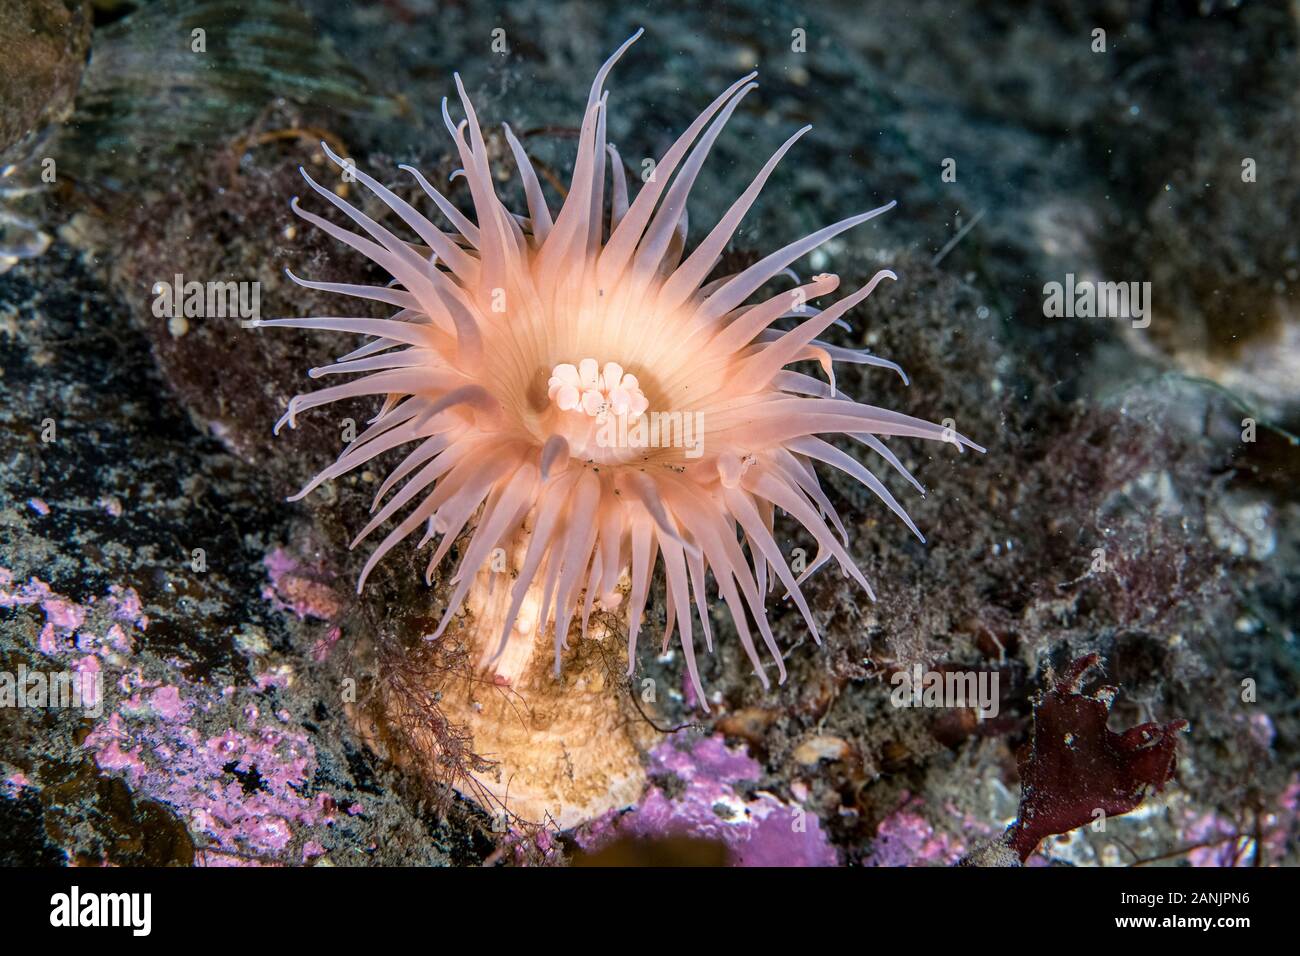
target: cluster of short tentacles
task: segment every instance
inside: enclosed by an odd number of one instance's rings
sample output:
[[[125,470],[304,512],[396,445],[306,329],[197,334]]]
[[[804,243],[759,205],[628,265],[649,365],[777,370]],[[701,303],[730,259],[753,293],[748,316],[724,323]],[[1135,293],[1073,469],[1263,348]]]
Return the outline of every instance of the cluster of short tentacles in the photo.
[[[701,702],[691,604],[710,651],[708,577],[726,607],[758,676],[768,686],[750,622],[785,678],[764,602],[770,585],[778,582],[818,636],[800,582],[832,558],[875,599],[847,549],[848,532],[819,483],[814,462],[840,469],[867,486],[920,537],[901,505],[869,469],[819,435],[840,433],[856,440],[923,490],[881,437],[905,436],[979,447],[949,428],[849,399],[835,391],[833,361],[902,369],[870,353],[831,346],[817,338],[893,274],[887,270],[823,310],[808,304],[836,290],[839,278],[825,274],[752,305],[752,295],[821,243],[888,210],[894,203],[847,218],[777,250],[736,274],[710,277],[725,247],[777,164],[807,127],[785,141],[710,232],[687,254],[687,198],[710,148],[735,109],[756,84],[743,76],[714,100],[655,164],[655,173],[631,198],[620,154],[606,140],[606,75],[637,33],[602,66],[593,83],[582,122],[571,184],[557,215],[552,213],[527,154],[508,127],[503,129],[521,178],[529,215],[513,215],[497,197],[483,133],[458,75],[455,80],[466,118],[455,124],[443,103],[443,117],[459,152],[474,211],[473,222],[413,168],[405,167],[452,228],[442,228],[371,176],[347,166],[419,239],[404,238],[304,175],[313,190],[361,228],[357,234],[293,204],[296,214],[381,265],[395,280],[383,287],[293,279],[302,286],[385,303],[398,311],[389,318],[321,317],[261,321],[260,325],[344,331],[370,337],[366,344],[311,376],[360,373],[356,379],[293,398],[281,425],[310,408],[360,396],[384,396],[381,409],[339,458],[296,497],[401,445],[410,452],[379,486],[372,517],[356,541],[402,515],[368,560],[357,588],[387,551],[424,526],[422,545],[437,537],[429,575],[470,528],[439,634],[461,607],[476,573],[497,549],[528,535],[508,614],[492,637],[504,648],[529,586],[542,584],[541,622],[552,629],[557,668],[572,620],[580,614],[584,634],[594,606],[615,607],[626,597],[631,663],[656,565],[663,562],[668,643],[675,624],[691,680]],[[777,508],[796,519],[816,541],[817,553],[797,577],[787,564],[772,530]],[[807,360],[819,362],[830,382],[786,367]],[[692,445],[675,439],[684,423],[696,423]]]

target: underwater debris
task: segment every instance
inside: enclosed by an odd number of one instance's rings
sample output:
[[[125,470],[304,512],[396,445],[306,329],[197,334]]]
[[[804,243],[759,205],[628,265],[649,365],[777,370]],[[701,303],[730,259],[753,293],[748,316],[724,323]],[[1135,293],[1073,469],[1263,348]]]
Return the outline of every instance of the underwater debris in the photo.
[[[91,21],[88,10],[81,6],[64,4],[61,0],[7,0],[0,8],[0,60],[6,68],[0,73],[0,158],[16,144],[52,123],[66,119],[78,89],[90,40]]]
[[[310,17],[297,6],[280,0],[158,0],[97,31],[74,121],[59,145],[81,179],[112,188],[128,188],[132,178],[143,175],[137,164],[160,161],[169,154],[214,143],[247,127],[277,99],[341,114],[364,114],[369,117],[395,116],[401,111],[397,100],[368,92],[364,79],[327,42]],[[148,142],[147,157],[138,147]]]
[[[1105,726],[1118,689],[1104,686],[1087,695],[1082,690],[1086,677],[1099,663],[1098,655],[1092,654],[1074,660],[1059,677],[1049,673],[1048,688],[1035,696],[1033,736],[1016,755],[1023,787],[1018,817],[1005,833],[964,860],[964,865],[1014,865],[1005,852],[1010,850],[1023,864],[1044,838],[1133,811],[1172,778],[1176,764],[1177,735],[1187,728],[1187,721],[1179,719],[1166,724],[1144,723],[1116,735]]]
[[[57,169],[46,152],[52,126],[69,116],[81,76],[90,39],[91,17],[84,5],[70,8],[58,0],[8,0],[0,10],[0,62],[6,67],[0,73],[0,275],[19,261],[41,255],[51,243],[42,221],[41,195],[55,178]]]
[[[795,803],[786,803],[767,791],[751,791],[743,783],[761,778],[761,766],[741,748],[729,748],[721,734],[688,741],[665,739],[649,753],[651,787],[635,807],[623,813],[613,812],[579,829],[574,838],[590,866],[613,859],[652,860],[663,854],[681,854],[677,862],[725,863],[738,866],[836,866],[840,860],[816,814]],[[724,862],[709,859],[719,846],[723,848]]]

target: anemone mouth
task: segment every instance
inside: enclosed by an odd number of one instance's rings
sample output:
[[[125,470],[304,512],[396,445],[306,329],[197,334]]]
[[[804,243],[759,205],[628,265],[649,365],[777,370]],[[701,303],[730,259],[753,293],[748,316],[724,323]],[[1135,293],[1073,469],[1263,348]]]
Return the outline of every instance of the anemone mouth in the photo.
[[[565,440],[572,459],[604,466],[686,463],[704,454],[696,425],[702,409],[725,388],[725,356],[712,356],[709,350],[678,352],[649,349],[639,329],[633,334],[580,336],[575,343],[535,342],[519,336],[509,327],[498,329],[485,339],[486,363],[483,377],[492,383],[495,397],[519,428],[539,449],[557,435]],[[692,444],[690,459],[683,454],[683,440]]]
[[[638,448],[622,445],[616,439],[652,414],[646,393],[655,394],[653,384],[641,389],[639,379],[637,391],[644,397],[645,406],[638,405],[623,409],[608,401],[608,390],[601,390],[598,406],[593,399],[573,406],[571,396],[557,395],[558,389],[551,384],[555,379],[555,365],[548,368],[541,363],[518,394],[500,397],[500,404],[511,411],[519,433],[539,451],[557,436],[565,440],[570,457],[577,461],[610,466],[648,460]]]
[[[576,364],[567,362],[556,364],[548,381],[548,397],[560,411],[593,418],[599,423],[613,416],[636,420],[647,410],[649,404],[636,376],[617,362],[601,363],[589,357],[581,360]]]

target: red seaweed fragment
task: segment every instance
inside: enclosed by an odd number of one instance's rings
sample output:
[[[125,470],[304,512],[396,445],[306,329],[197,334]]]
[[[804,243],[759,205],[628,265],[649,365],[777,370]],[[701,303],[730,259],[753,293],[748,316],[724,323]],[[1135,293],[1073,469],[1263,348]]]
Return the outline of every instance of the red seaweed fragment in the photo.
[[[1177,735],[1189,725],[1182,719],[1166,724],[1144,723],[1116,735],[1106,725],[1117,688],[1104,685],[1089,695],[1082,691],[1086,676],[1098,665],[1098,655],[1091,654],[1073,661],[1059,677],[1048,676],[1049,687],[1033,699],[1034,726],[1031,740],[1020,749],[1017,759],[1022,785],[1018,817],[998,841],[963,861],[970,865],[1014,865],[1005,850],[1013,851],[1022,863],[1029,858],[1044,838],[1067,832],[1100,819],[1121,815],[1138,808],[1149,794],[1160,791],[1175,772]]]

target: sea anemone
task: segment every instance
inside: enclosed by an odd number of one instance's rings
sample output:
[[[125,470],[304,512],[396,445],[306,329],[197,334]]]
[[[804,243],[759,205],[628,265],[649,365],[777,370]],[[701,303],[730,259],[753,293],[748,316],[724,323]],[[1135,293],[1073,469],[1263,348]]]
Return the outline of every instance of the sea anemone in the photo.
[[[428,564],[429,579],[462,534],[470,530],[435,639],[466,606],[477,615],[483,666],[508,681],[523,671],[536,639],[549,634],[557,673],[575,619],[585,637],[594,607],[625,613],[630,673],[657,563],[664,567],[667,643],[675,627],[696,698],[708,709],[699,675],[692,603],[710,652],[709,574],[759,680],[769,686],[760,641],[784,681],[785,670],[765,604],[770,585],[778,582],[817,638],[817,624],[799,585],[832,559],[874,599],[872,588],[848,552],[848,532],[817,479],[816,462],[841,470],[866,486],[919,537],[925,539],[885,485],[857,459],[818,436],[841,433],[860,443],[924,491],[881,438],[900,435],[978,447],[951,428],[852,400],[836,390],[833,362],[859,363],[904,372],[879,356],[829,345],[818,338],[894,273],[882,270],[861,288],[820,310],[808,304],[837,290],[839,278],[825,273],[755,304],[750,298],[820,244],[891,209],[894,203],[854,215],[785,246],[734,274],[713,276],[725,247],[781,158],[810,127],[797,131],[772,156],[708,234],[687,254],[687,199],[716,137],[755,83],[751,72],[719,95],[664,154],[633,198],[618,151],[606,141],[607,75],[640,30],[599,68],[583,115],[571,183],[559,212],[553,214],[529,158],[508,126],[503,129],[522,182],[529,215],[514,215],[498,199],[483,132],[458,74],[454,79],[466,117],[457,123],[442,106],[474,207],[471,221],[414,168],[403,166],[450,225],[450,232],[322,143],[327,156],[380,198],[420,241],[404,238],[302,173],[313,191],[360,227],[362,236],[292,203],[294,213],[377,263],[394,278],[384,287],[290,279],[304,287],[381,302],[398,310],[391,318],[319,317],[267,320],[253,324],[338,331],[371,337],[365,345],[310,375],[360,374],[349,382],[294,397],[277,428],[309,409],[361,396],[384,396],[379,412],[333,464],[308,483],[297,498],[397,447],[415,446],[381,484],[358,542],[401,515],[365,564],[357,589],[384,555],[423,526],[421,545],[439,538]],[[795,575],[773,533],[778,508],[796,520],[817,543],[817,555]],[[492,577],[481,572],[503,554],[515,579],[490,596]],[[808,360],[819,362],[829,382],[787,367]]]

